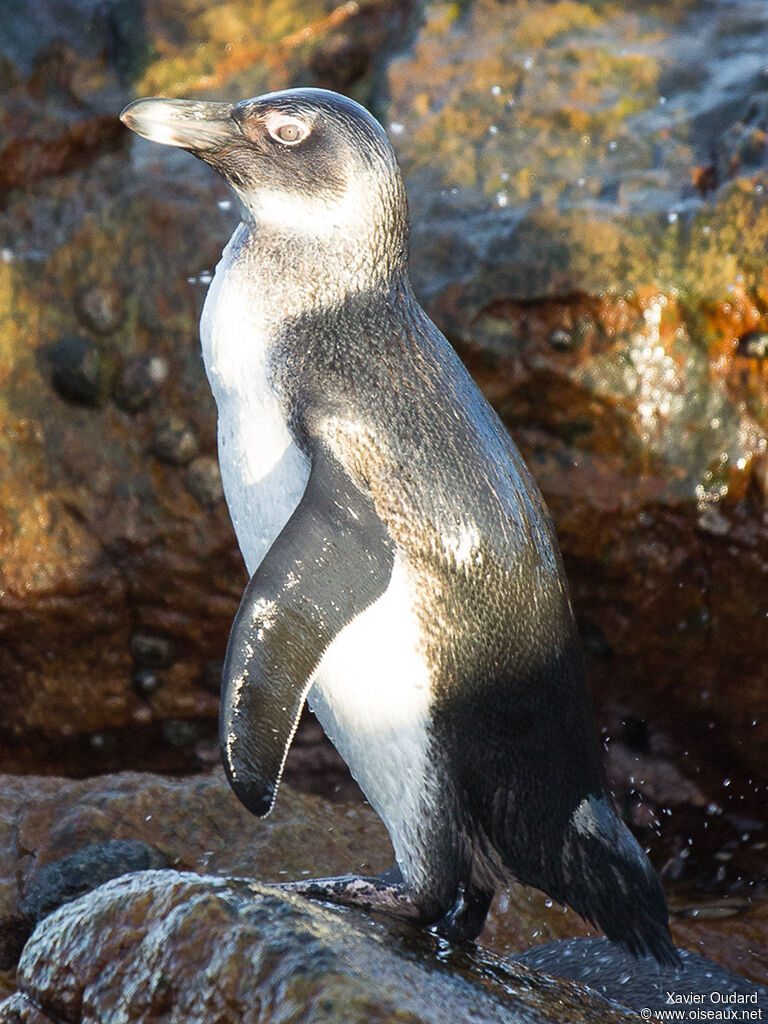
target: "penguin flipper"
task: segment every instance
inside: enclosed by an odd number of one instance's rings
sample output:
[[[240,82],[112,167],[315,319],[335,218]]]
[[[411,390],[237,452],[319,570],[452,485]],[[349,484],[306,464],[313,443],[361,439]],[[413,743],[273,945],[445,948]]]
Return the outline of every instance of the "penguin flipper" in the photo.
[[[219,734],[223,761],[230,782],[238,798],[258,817],[268,814],[273,805],[285,761],[307,693],[324,652],[343,627],[378,598],[387,587],[394,559],[394,547],[370,497],[361,491],[336,459],[323,448],[314,452],[308,482],[301,501],[247,585],[230,633],[223,673]]]

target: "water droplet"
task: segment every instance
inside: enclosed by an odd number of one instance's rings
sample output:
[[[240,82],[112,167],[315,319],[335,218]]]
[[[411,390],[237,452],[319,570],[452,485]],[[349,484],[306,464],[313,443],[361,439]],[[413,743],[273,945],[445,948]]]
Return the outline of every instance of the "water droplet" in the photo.
[[[488,133],[491,135],[497,135],[499,131],[498,126],[494,125],[490,125],[488,129]]]
[[[667,220],[669,224],[675,223],[678,219],[678,213],[675,211],[668,211],[667,216]]]
[[[501,87],[498,85],[494,85],[491,89],[491,94],[495,96],[499,96],[501,93]]]
[[[403,133],[404,127],[402,123],[398,122],[392,122],[389,126],[390,133],[394,135],[399,135]]]

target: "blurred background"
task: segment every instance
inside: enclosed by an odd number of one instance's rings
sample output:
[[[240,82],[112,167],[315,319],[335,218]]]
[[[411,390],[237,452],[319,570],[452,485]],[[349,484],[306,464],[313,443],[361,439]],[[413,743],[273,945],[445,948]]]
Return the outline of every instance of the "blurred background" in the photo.
[[[218,762],[215,739],[221,657],[246,578],[224,503],[216,458],[215,409],[202,371],[197,324],[207,284],[238,216],[223,181],[189,155],[136,139],[116,118],[125,103],[145,95],[236,100],[291,85],[316,85],[345,92],[369,107],[385,125],[406,177],[412,220],[412,278],[422,303],[457,349],[526,457],[557,523],[616,799],[668,885],[681,934],[709,920],[708,947],[754,976],[765,971],[768,819],[768,9],[764,0],[463,0],[459,2],[292,0],[3,0],[0,23],[0,771],[15,775],[89,776],[131,768],[178,774],[208,770]],[[360,800],[344,768],[308,717],[289,761],[287,781],[334,800]]]

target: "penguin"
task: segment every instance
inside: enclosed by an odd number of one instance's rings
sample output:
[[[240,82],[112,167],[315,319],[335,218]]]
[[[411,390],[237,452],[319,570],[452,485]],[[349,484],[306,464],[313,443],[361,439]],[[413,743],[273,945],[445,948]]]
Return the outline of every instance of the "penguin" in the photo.
[[[307,896],[389,913],[431,927],[453,943],[477,937],[495,891],[512,877],[569,905],[632,953],[676,963],[662,887],[643,851],[617,814],[608,790],[560,553],[542,497],[508,434],[445,338],[417,303],[408,278],[408,216],[404,184],[384,129],[361,105],[330,91],[302,88],[271,93],[235,104],[158,98],[135,100],[120,115],[127,127],[149,140],[187,150],[223,176],[242,204],[242,220],[223,252],[204,303],[200,328],[205,367],[218,408],[218,449],[225,496],[250,578],[231,629],[223,671],[219,740],[226,773],[236,795],[256,816],[270,813],[303,705],[307,701],[390,834],[398,868],[377,880],[348,876],[282,884]]]

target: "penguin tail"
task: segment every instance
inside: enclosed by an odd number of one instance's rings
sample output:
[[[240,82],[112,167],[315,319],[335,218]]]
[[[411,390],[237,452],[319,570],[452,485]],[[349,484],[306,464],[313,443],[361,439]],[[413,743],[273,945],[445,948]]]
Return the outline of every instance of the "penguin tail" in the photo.
[[[572,815],[566,829],[561,866],[563,891],[560,897],[585,918],[602,929],[606,936],[636,956],[651,956],[662,965],[679,966],[680,958],[670,935],[666,902],[660,881],[642,849],[604,796],[589,796],[582,801]]]

